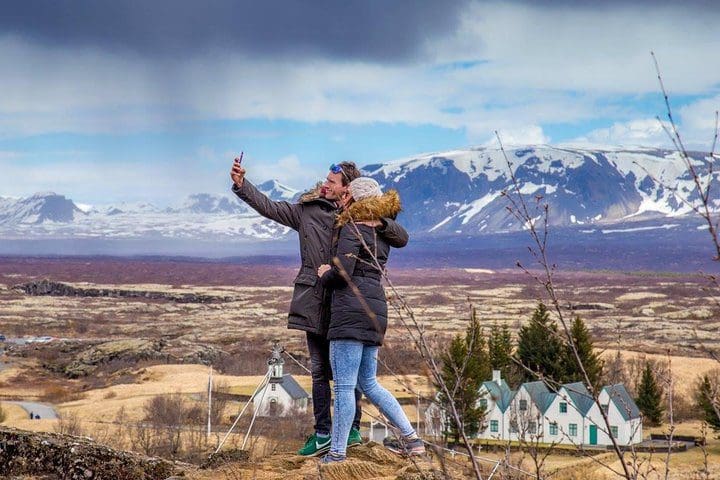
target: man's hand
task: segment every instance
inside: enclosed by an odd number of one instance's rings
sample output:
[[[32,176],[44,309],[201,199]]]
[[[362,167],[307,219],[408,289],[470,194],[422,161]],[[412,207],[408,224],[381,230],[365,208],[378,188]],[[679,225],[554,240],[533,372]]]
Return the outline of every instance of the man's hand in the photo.
[[[319,266],[317,271],[318,275],[318,277],[321,277],[332,268],[329,266],[331,265],[325,264]]]
[[[379,220],[368,220],[366,221],[355,221],[356,224],[364,225],[375,228],[381,226],[382,226],[382,222]]]
[[[232,180],[234,184],[238,187],[242,187],[246,170],[242,166],[240,162],[242,160],[239,158],[235,158],[230,174]]]

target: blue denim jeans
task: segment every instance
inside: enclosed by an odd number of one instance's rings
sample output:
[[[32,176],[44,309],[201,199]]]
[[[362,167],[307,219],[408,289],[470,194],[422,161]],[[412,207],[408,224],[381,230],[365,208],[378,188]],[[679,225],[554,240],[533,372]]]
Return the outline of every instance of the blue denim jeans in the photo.
[[[398,428],[403,436],[410,436],[416,433],[395,397],[378,383],[376,378],[378,346],[366,346],[359,341],[349,340],[331,340],[330,345],[330,359],[333,371],[335,396],[334,417],[332,427],[332,440],[330,453],[345,456],[348,439],[355,411],[355,398],[354,391],[357,385],[366,396],[394,426]]]
[[[331,414],[331,392],[330,383],[332,376],[330,357],[330,345],[328,340],[322,335],[306,332],[308,350],[311,361],[312,393],[313,409],[316,433],[326,436],[331,434],[332,425]],[[360,406],[360,402],[362,395],[358,389],[355,393],[356,411],[352,426],[359,430],[362,412]]]

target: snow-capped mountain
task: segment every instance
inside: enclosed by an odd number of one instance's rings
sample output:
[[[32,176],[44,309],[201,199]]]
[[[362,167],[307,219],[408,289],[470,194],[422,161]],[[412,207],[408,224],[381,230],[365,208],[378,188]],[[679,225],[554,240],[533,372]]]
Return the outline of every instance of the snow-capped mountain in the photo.
[[[80,207],[65,197],[52,193],[38,193],[26,199],[0,198],[0,237],[11,238],[128,238],[168,238],[208,240],[229,237],[233,238],[266,239],[283,238],[289,233],[289,229],[259,216],[233,195],[217,195],[202,193],[189,195],[179,206],[163,208],[144,202],[121,202],[117,204]],[[297,195],[296,191],[275,181],[260,184],[258,188],[274,200],[287,200]]]
[[[668,218],[688,215],[693,208],[682,200],[697,200],[693,180],[680,156],[672,151],[653,149],[587,149],[567,147],[534,146],[507,150],[510,168],[501,150],[496,148],[478,148],[428,154],[383,164],[365,166],[363,170],[378,181],[384,188],[397,188],[403,201],[403,223],[412,231],[442,234],[482,234],[516,230],[523,227],[508,210],[510,203],[504,192],[513,195],[517,190],[512,180],[511,171],[534,216],[541,215],[538,205],[549,204],[549,224],[558,226],[614,224],[656,219],[662,222]],[[694,153],[692,157],[696,170],[706,179],[708,170],[708,160],[704,154]],[[715,177],[711,188],[717,191],[718,181]]]
[[[88,215],[64,195],[59,195],[53,192],[41,192],[27,198],[18,199],[4,198],[0,199],[0,227],[16,225],[37,225],[45,223],[66,223],[81,219]]]
[[[680,219],[695,218],[690,206],[682,199],[696,200],[693,180],[678,154],[665,150],[641,148],[628,149],[532,146],[506,150],[512,167],[509,167],[501,150],[494,148],[475,148],[430,154],[364,167],[364,172],[378,180],[384,188],[393,188],[399,191],[404,206],[399,221],[420,240],[423,235],[479,235],[516,231],[524,228],[508,210],[509,202],[505,194],[515,192],[511,171],[532,211],[537,204],[549,204],[549,224],[587,231],[595,229],[611,232],[635,231],[639,229],[666,228]],[[161,238],[216,240],[227,238],[250,239],[280,239],[288,237],[289,229],[258,215],[233,195],[192,194],[172,207],[160,207],[146,203],[126,203],[80,208],[68,198],[52,193],[40,193],[24,199],[0,198],[0,238],[112,238],[116,239]],[[296,201],[298,192],[275,181],[268,181],[257,186],[273,200]],[[694,168],[705,178],[708,174],[708,161],[704,154],[694,153]],[[720,184],[715,176],[711,190],[720,193]],[[714,206],[720,208],[720,194]]]
[[[270,180],[256,186],[258,189],[272,199],[278,201],[290,201],[297,196],[300,192],[287,186],[282,184],[276,180]]]
[[[203,193],[189,195],[182,206],[176,211],[188,213],[207,214],[220,214],[245,213],[247,210],[243,204],[228,196],[215,195]]]

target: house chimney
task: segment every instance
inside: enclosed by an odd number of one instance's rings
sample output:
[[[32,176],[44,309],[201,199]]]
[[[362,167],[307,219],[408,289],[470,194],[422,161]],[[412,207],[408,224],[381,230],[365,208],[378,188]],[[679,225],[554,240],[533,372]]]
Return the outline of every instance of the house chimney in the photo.
[[[501,371],[499,370],[493,370],[492,373],[492,381],[498,384],[499,385],[501,385],[502,378],[501,375]]]

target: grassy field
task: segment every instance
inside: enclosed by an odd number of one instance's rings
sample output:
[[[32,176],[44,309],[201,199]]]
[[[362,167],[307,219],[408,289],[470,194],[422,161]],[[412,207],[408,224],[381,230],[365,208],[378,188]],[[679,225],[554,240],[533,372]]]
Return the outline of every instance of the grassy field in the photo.
[[[123,430],[111,424],[121,412],[128,425],[142,421],[149,398],[179,394],[202,409],[209,370],[194,357],[199,346],[226,352],[223,374],[215,373],[215,384],[223,384],[231,394],[250,396],[262,378],[273,339],[278,340],[302,362],[308,363],[304,334],[285,328],[294,268],[169,263],[120,265],[109,262],[84,266],[80,263],[28,261],[4,265],[0,272],[0,333],[13,337],[51,335],[65,340],[20,346],[0,359],[7,367],[0,370],[0,398],[51,402],[62,416],[76,418],[84,433],[109,440]],[[620,351],[625,361],[636,366],[647,360],[669,365],[673,377],[676,396],[691,405],[695,380],[720,365],[703,354],[703,349],[720,346],[720,313],[707,292],[705,278],[689,275],[642,275],[605,272],[561,272],[555,279],[568,316],[581,315],[608,362]],[[521,272],[474,269],[410,269],[395,272],[391,275],[424,327],[433,346],[443,347],[451,336],[465,331],[471,305],[475,307],[484,327],[506,322],[514,332],[530,318],[538,300],[543,298],[542,288]],[[406,404],[403,408],[413,424],[417,416],[414,390],[431,397],[435,394],[397,316],[391,314],[386,346],[380,356],[401,372],[411,372],[398,380],[380,365],[380,382]],[[88,355],[88,349],[97,343],[123,339],[162,342],[162,359],[109,359],[93,374],[70,380],[52,366]],[[29,296],[14,290],[12,285],[45,278],[69,283],[79,288],[98,288],[171,294],[192,294],[222,297],[223,301],[184,303],[161,299],[96,297],[55,297]],[[546,470],[557,471],[556,478],[602,478],[606,471],[598,468],[591,459],[555,453],[547,459]],[[691,478],[704,459],[700,448],[671,455],[672,478]],[[5,423],[19,428],[46,431],[59,429],[58,420],[30,421],[23,409],[2,403],[8,417]],[[255,445],[265,452],[277,448],[293,451],[302,440],[280,445],[261,435]],[[309,393],[311,378],[287,360],[286,371],[294,372],[296,379]],[[244,403],[230,400],[221,418],[227,427]],[[720,443],[713,438],[708,445],[711,463],[720,465]],[[677,433],[697,434],[699,423],[691,421],[678,425]],[[661,472],[663,457],[642,455],[638,457]],[[379,413],[368,405],[366,420]],[[482,452],[491,459],[500,454]],[[298,438],[303,429],[294,425]],[[265,433],[274,425],[265,422]],[[521,463],[529,469],[527,457]]]

